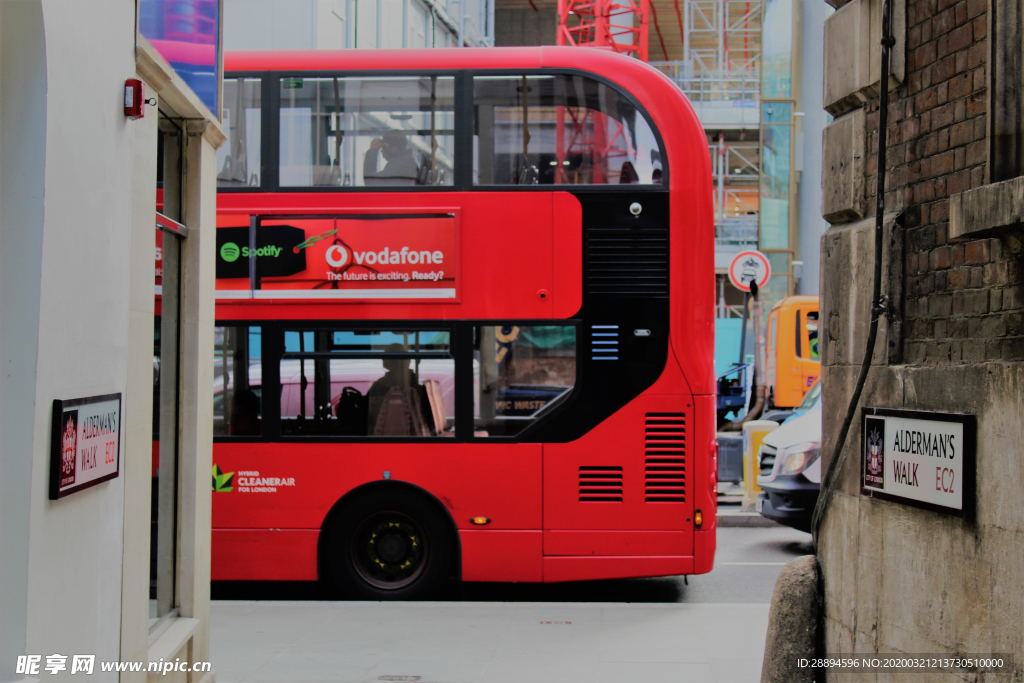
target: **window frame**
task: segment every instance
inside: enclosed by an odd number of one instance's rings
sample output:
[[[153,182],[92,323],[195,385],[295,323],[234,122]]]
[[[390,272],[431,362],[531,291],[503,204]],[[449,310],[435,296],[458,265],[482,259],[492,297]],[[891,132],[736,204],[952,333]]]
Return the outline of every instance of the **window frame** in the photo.
[[[218,187],[218,193],[377,193],[408,192],[421,193],[484,192],[542,192],[571,191],[575,193],[602,192],[668,192],[671,180],[671,170],[664,138],[645,107],[631,92],[603,75],[579,69],[556,68],[499,69],[333,70],[232,71],[224,74],[225,78],[261,78],[261,156],[260,185],[248,187]],[[453,185],[440,186],[380,186],[310,187],[280,185],[280,81],[287,78],[406,77],[455,77],[454,146]],[[474,185],[472,180],[473,164],[473,122],[474,112],[473,79],[478,76],[496,77],[507,76],[555,76],[560,75],[587,77],[614,89],[642,115],[650,128],[658,145],[662,167],[662,184],[626,184]]]
[[[450,444],[455,443],[512,443],[535,442],[530,435],[549,425],[551,420],[576,401],[580,394],[585,365],[581,360],[581,339],[583,321],[576,319],[508,319],[409,320],[378,319],[366,320],[255,319],[235,320],[215,320],[215,326],[260,327],[262,336],[261,419],[262,432],[261,436],[219,435],[213,437],[213,443],[357,443],[361,444],[410,443]],[[298,329],[304,331],[329,330],[444,331],[450,332],[449,356],[454,362],[455,413],[454,437],[305,435],[282,435],[280,363],[286,355],[297,355],[285,352],[284,333]],[[483,326],[510,325],[522,326],[573,326],[576,331],[576,377],[573,389],[546,414],[514,436],[475,436],[473,371],[474,329]],[[335,358],[352,358],[352,355],[332,354]],[[416,357],[414,352],[402,352],[402,356]],[[439,358],[435,353],[420,358]],[[304,357],[315,352],[303,352]],[[365,355],[381,356],[372,352]]]

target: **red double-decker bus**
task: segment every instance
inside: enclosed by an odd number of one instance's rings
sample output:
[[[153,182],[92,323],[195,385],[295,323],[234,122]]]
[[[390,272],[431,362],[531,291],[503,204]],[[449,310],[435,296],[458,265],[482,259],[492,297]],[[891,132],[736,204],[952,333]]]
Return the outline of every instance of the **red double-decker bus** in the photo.
[[[428,596],[453,576],[465,581],[538,582],[696,574],[711,571],[715,549],[716,465],[713,357],[713,236],[709,152],[701,125],[682,93],[659,72],[635,60],[591,48],[542,48],[238,53],[226,55],[222,119],[230,138],[219,152],[212,568],[213,580],[326,580],[363,599],[407,599]]]

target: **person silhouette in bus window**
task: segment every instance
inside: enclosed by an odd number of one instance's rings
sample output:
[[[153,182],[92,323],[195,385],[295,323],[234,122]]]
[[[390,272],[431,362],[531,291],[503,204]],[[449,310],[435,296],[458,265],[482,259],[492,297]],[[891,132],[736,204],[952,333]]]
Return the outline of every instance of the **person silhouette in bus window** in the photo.
[[[247,389],[235,391],[232,401],[230,416],[229,435],[247,435],[258,436],[261,432],[261,427],[259,415],[260,407],[260,398],[254,391]]]
[[[374,382],[367,392],[368,404],[368,422],[369,434],[373,433],[385,397],[392,387],[406,388],[419,386],[417,374],[410,367],[410,360],[402,358],[383,358],[383,365],[386,373]],[[385,349],[385,353],[401,353],[408,350],[401,344],[396,343],[388,345]]]
[[[364,178],[366,186],[402,186],[415,184],[418,172],[418,167],[412,151],[408,145],[408,139],[402,132],[395,130],[388,130],[381,137],[371,140],[369,149],[364,156]],[[386,163],[383,169],[377,170],[379,156],[383,156]]]
[[[619,184],[638,184],[640,181],[639,176],[634,166],[631,162],[627,161],[623,163],[623,164],[620,170]]]

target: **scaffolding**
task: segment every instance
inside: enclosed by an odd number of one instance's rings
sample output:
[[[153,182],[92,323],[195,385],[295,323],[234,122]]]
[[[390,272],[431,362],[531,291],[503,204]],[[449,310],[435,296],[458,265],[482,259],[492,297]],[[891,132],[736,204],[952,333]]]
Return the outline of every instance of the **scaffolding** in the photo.
[[[758,184],[760,175],[760,119],[762,24],[764,0],[673,0],[671,5],[665,0],[661,0],[666,10],[676,12],[681,35],[679,59],[651,63],[676,83],[691,102],[706,132],[711,152],[715,197],[715,219],[718,250],[724,254],[757,245]]]
[[[644,62],[648,61],[649,0],[558,0],[558,26],[555,44],[574,46],[604,48],[635,57]]]

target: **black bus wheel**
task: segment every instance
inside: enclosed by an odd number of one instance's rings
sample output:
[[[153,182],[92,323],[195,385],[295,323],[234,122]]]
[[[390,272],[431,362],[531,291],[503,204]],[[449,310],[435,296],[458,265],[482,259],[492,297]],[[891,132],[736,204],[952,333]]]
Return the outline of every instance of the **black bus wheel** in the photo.
[[[452,552],[451,524],[435,506],[418,494],[391,489],[364,492],[346,502],[328,527],[325,548],[330,579],[347,597],[370,600],[417,600],[430,598],[440,590],[448,578]]]

